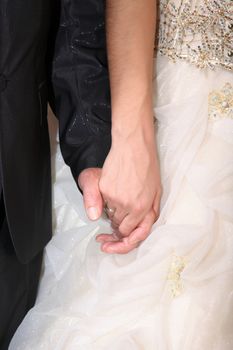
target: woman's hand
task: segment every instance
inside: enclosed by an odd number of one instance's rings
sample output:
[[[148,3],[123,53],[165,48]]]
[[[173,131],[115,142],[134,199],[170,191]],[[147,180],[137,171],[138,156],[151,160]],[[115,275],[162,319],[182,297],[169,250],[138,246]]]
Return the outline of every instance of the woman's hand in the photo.
[[[113,246],[124,248],[124,252],[128,250],[125,246],[125,244],[137,244],[148,236],[152,226],[159,214],[159,210],[161,194],[161,187],[159,167],[156,149],[153,123],[139,124],[133,128],[133,122],[130,128],[118,129],[113,129],[112,136],[112,147],[104,165],[99,185],[103,198],[107,205],[111,210],[112,214],[110,218],[117,234],[114,237],[114,242],[118,236],[119,241],[124,243],[124,246],[118,244]],[[102,246],[110,251],[113,247],[112,244]],[[100,236],[104,239],[108,236]],[[139,230],[142,224],[143,229]]]
[[[96,239],[102,243],[102,249],[107,252],[124,253],[132,249],[142,240],[146,238],[150,231],[152,226],[158,215],[161,191],[159,168],[155,143],[153,120],[153,57],[156,22],[156,0],[106,0],[106,20],[109,73],[110,77],[112,118],[112,147],[104,165],[100,182],[100,190],[106,203],[109,215],[115,230],[114,234],[110,236],[102,235]]]
[[[119,231],[117,229],[111,234],[101,234],[97,236],[97,242],[101,243],[101,247],[104,252],[109,253],[125,254],[138,247],[140,243],[146,239],[150,233],[153,223],[157,220],[157,215],[153,208],[148,212],[148,213],[143,220],[137,227],[128,237],[124,237],[120,235]],[[159,204],[159,200],[155,200]]]

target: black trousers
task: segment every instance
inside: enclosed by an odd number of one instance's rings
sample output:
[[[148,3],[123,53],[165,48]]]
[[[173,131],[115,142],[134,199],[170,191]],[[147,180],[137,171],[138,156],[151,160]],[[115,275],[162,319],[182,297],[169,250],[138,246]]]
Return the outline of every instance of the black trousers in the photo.
[[[26,264],[22,264],[18,259],[15,252],[9,232],[5,214],[3,199],[1,197],[0,212],[0,350],[7,350],[11,339],[29,309],[33,306],[35,302],[40,274],[43,253],[38,254],[33,260]]]

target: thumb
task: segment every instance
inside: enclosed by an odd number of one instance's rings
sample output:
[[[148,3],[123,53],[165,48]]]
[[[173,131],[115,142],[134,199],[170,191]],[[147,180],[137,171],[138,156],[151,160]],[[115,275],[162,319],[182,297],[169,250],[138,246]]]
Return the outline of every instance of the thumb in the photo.
[[[86,211],[87,215],[91,220],[95,220],[99,219],[102,214],[103,208],[103,201],[99,188],[99,182],[101,174],[101,169],[94,168],[90,168],[81,172],[78,179],[78,183],[83,193],[84,206],[85,206]]]

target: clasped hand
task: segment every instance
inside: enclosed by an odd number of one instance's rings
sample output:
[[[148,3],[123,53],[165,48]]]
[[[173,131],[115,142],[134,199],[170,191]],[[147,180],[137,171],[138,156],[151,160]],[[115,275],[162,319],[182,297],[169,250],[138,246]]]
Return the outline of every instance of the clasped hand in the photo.
[[[94,220],[100,217],[105,206],[108,208],[107,213],[112,225],[113,232],[108,234],[101,234],[97,236],[97,240],[101,245],[101,249],[107,253],[112,253],[125,254],[137,247],[141,242],[147,238],[151,231],[152,226],[158,217],[161,197],[161,187],[159,167],[154,135],[153,131],[145,133],[141,129],[126,135],[119,135],[113,140],[111,149],[102,170],[98,169],[87,169],[82,172],[79,179],[79,184],[83,191],[84,199],[84,203],[89,217]]]

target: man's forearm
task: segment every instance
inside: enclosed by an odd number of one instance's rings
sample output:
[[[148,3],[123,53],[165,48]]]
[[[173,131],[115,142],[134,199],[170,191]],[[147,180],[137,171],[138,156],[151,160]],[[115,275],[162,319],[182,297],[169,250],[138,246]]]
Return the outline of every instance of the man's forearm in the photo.
[[[137,118],[142,118],[142,114],[139,110],[144,110],[145,105],[152,107],[152,86],[153,64],[153,55],[155,35],[156,19],[156,0],[107,0],[107,40],[111,87],[112,101],[112,118],[113,128],[122,124],[125,127],[132,126],[132,115],[135,116],[134,123],[140,122]]]
[[[60,139],[62,153],[66,162],[71,168],[75,179],[79,175],[82,170],[92,167],[102,167],[111,145],[111,118],[109,81],[108,76],[104,19],[105,17],[105,0],[96,1],[90,0],[77,0],[72,2],[72,6],[69,6],[67,1],[59,13],[60,25],[56,30],[55,51],[53,55],[52,79],[54,96],[55,113],[59,119]]]

